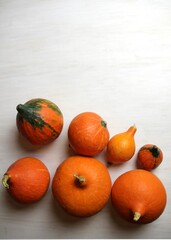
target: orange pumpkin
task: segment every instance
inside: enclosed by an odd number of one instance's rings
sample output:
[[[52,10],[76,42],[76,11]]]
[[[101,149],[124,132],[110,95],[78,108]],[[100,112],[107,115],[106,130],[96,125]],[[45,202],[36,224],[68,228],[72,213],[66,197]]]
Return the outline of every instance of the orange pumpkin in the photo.
[[[52,102],[48,100],[39,98],[37,98],[29,101],[24,104],[25,105],[19,104],[17,107],[18,114],[17,115],[17,126],[19,131],[23,136],[27,138],[28,141],[34,145],[44,145],[49,143],[55,140],[60,134],[62,130],[63,126],[63,116],[60,110],[57,105],[56,105]]]
[[[132,170],[125,173],[118,177],[114,183],[112,187],[112,191],[111,196],[113,205],[116,210],[121,216],[124,219],[130,222],[138,223],[142,224],[151,222],[157,219],[161,215],[165,208],[167,196],[166,195],[166,191],[160,179],[150,172],[145,170]]]
[[[4,175],[2,181],[3,184],[12,198],[21,203],[32,203],[36,202],[42,198],[45,194],[48,188],[50,180],[50,174],[47,168],[41,160],[31,157],[26,157],[18,160],[13,163],[8,169]]]
[[[82,155],[89,156],[93,156],[98,154],[103,151],[107,144],[109,140],[109,133],[107,128],[107,124],[98,114],[91,112],[83,112],[75,117],[71,122],[69,126],[68,132],[68,136],[70,145],[75,152]]]
[[[77,156],[72,156],[63,161],[57,169],[52,182],[52,189],[53,195],[55,199],[64,210],[68,213],[75,216],[86,217],[93,215],[103,209],[107,202],[109,198],[111,190],[111,179],[108,171],[106,167],[98,160],[94,158],[89,157]]]
[[[135,135],[137,129],[136,129],[135,125],[133,126],[131,126],[127,131],[113,136],[109,141],[107,147],[107,161],[110,163],[117,164],[121,164],[131,159],[133,156],[134,155],[136,146],[135,145],[134,135]]]
[[[138,153],[137,159],[138,167],[149,171],[154,169],[160,165],[163,159],[163,153],[161,149],[155,145],[151,144],[145,144],[145,145],[141,147]]]

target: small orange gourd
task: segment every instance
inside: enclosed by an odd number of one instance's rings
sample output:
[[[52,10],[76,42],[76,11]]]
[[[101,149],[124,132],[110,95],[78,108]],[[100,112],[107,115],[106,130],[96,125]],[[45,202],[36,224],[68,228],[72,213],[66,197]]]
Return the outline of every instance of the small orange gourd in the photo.
[[[138,167],[149,171],[154,169],[158,167],[161,163],[163,160],[163,153],[161,149],[155,145],[151,144],[144,144],[146,145],[142,146],[138,152],[137,160],[138,166]]]
[[[166,204],[167,197],[165,188],[160,179],[149,171],[143,170],[137,169],[139,170],[131,170],[119,176],[113,184],[112,189],[111,195],[113,206],[123,219],[133,223],[141,223],[139,224],[149,223],[157,219],[163,212],[165,208]]]
[[[48,188],[50,180],[50,174],[47,168],[44,163],[40,160],[36,158],[30,157],[25,157],[15,161],[7,170],[3,177],[2,181],[3,185],[7,190],[11,197],[17,201],[18,202],[26,204],[31,203],[37,202],[39,200],[44,196]]]
[[[97,213],[104,208],[110,196],[111,190],[111,179],[108,171],[106,167],[98,160],[94,158],[90,157],[77,156],[73,156],[68,158],[61,163],[57,169],[52,182],[52,190],[54,198],[65,211],[70,214],[76,216],[82,217],[86,217],[91,216]]]
[[[107,144],[109,140],[109,133],[107,128],[107,124],[98,114],[91,112],[83,112],[76,116],[71,122],[69,126],[68,133],[68,137],[70,145],[75,152],[81,155],[90,156],[94,156],[98,154],[103,151]]]
[[[136,130],[135,124],[134,126],[131,126],[127,131],[113,136],[109,141],[107,145],[107,160],[109,163],[120,164],[121,164],[131,159],[133,156],[135,152],[135,143],[134,136],[136,132],[137,128]]]
[[[63,117],[62,113],[57,105],[50,101],[46,99],[38,98],[34,98],[36,99],[32,99],[24,104],[19,104],[17,107],[18,114],[17,115],[17,127],[20,133],[25,137],[26,137],[29,142],[34,145],[44,145],[49,143],[55,140],[60,134],[62,130],[63,126]]]

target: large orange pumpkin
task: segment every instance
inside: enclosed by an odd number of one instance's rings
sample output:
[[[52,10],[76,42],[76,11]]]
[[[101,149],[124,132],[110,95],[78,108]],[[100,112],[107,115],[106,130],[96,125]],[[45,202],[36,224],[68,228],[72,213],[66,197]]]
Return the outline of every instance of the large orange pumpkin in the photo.
[[[42,198],[45,194],[48,189],[50,180],[50,174],[47,168],[44,163],[40,160],[36,158],[30,157],[25,157],[15,161],[7,170],[3,177],[2,182],[4,186],[5,187],[12,198],[21,203],[32,203],[36,202]]]
[[[75,152],[82,155],[89,156],[94,156],[98,154],[103,151],[107,144],[109,140],[109,133],[107,128],[107,124],[98,114],[91,112],[83,112],[76,116],[71,122],[69,126],[68,132],[68,136],[70,145]]]
[[[98,160],[94,158],[89,157],[77,156],[72,156],[63,161],[57,169],[52,182],[52,189],[53,195],[55,199],[64,210],[68,213],[75,216],[86,217],[93,215],[103,209],[107,202],[109,198],[111,191],[111,179],[108,171],[106,167]]]
[[[113,205],[116,210],[121,216],[124,219],[130,222],[138,223],[142,224],[145,223],[149,223],[157,219],[161,215],[165,208],[167,196],[166,195],[166,191],[162,183],[159,178],[150,172],[145,170],[131,170],[119,176],[114,183],[112,187],[112,191],[111,196]]]
[[[57,105],[50,101],[45,99],[40,98],[36,98],[29,101],[24,104],[25,105],[19,104],[17,107],[18,114],[17,115],[17,126],[20,133],[25,137],[26,137],[29,142],[35,145],[44,145],[49,143],[55,140],[60,134],[62,130],[63,126],[63,116],[60,110]]]

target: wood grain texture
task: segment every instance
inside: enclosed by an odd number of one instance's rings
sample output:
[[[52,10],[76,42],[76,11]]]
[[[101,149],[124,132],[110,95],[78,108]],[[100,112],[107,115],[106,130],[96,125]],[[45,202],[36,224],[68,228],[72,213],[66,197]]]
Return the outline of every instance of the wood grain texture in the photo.
[[[171,115],[171,95],[171,0],[147,0],[141,1],[127,0],[62,0],[29,0],[0,0],[0,97],[1,103],[0,126],[0,157],[1,161],[0,174],[1,178],[13,160],[29,155],[40,159],[48,166],[52,177],[59,163],[71,154],[68,147],[67,132],[68,126],[72,118],[79,113],[85,111],[94,111],[103,117],[107,122],[111,136],[125,130],[131,125],[135,123],[137,127],[136,140],[136,153],[132,160],[121,166],[108,168],[113,181],[122,173],[136,167],[135,162],[138,149],[146,143],[152,143],[157,145],[163,150],[164,158],[163,163],[153,172],[164,182],[168,195],[168,201],[166,210],[160,218],[151,224],[140,227],[129,224],[123,221],[115,214],[110,203],[99,213],[91,218],[83,219],[70,217],[54,204],[50,188],[44,199],[38,203],[27,207],[21,206],[12,201],[1,186],[0,191],[0,238],[171,238],[170,224],[171,220],[171,166],[170,155],[171,129],[170,125]],[[60,138],[53,143],[42,148],[34,148],[18,135],[16,127],[16,106],[36,97],[46,98],[56,103],[63,112],[65,125]],[[98,156],[99,160],[105,163],[105,152]]]

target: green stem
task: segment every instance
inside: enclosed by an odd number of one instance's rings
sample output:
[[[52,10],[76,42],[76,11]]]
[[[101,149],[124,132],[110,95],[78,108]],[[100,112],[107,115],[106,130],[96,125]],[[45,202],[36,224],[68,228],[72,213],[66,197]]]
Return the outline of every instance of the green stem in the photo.
[[[107,127],[107,123],[103,120],[101,120],[101,125],[106,128]]]
[[[160,153],[160,151],[157,146],[153,145],[153,147],[149,149],[149,150],[156,159],[159,155]]]

